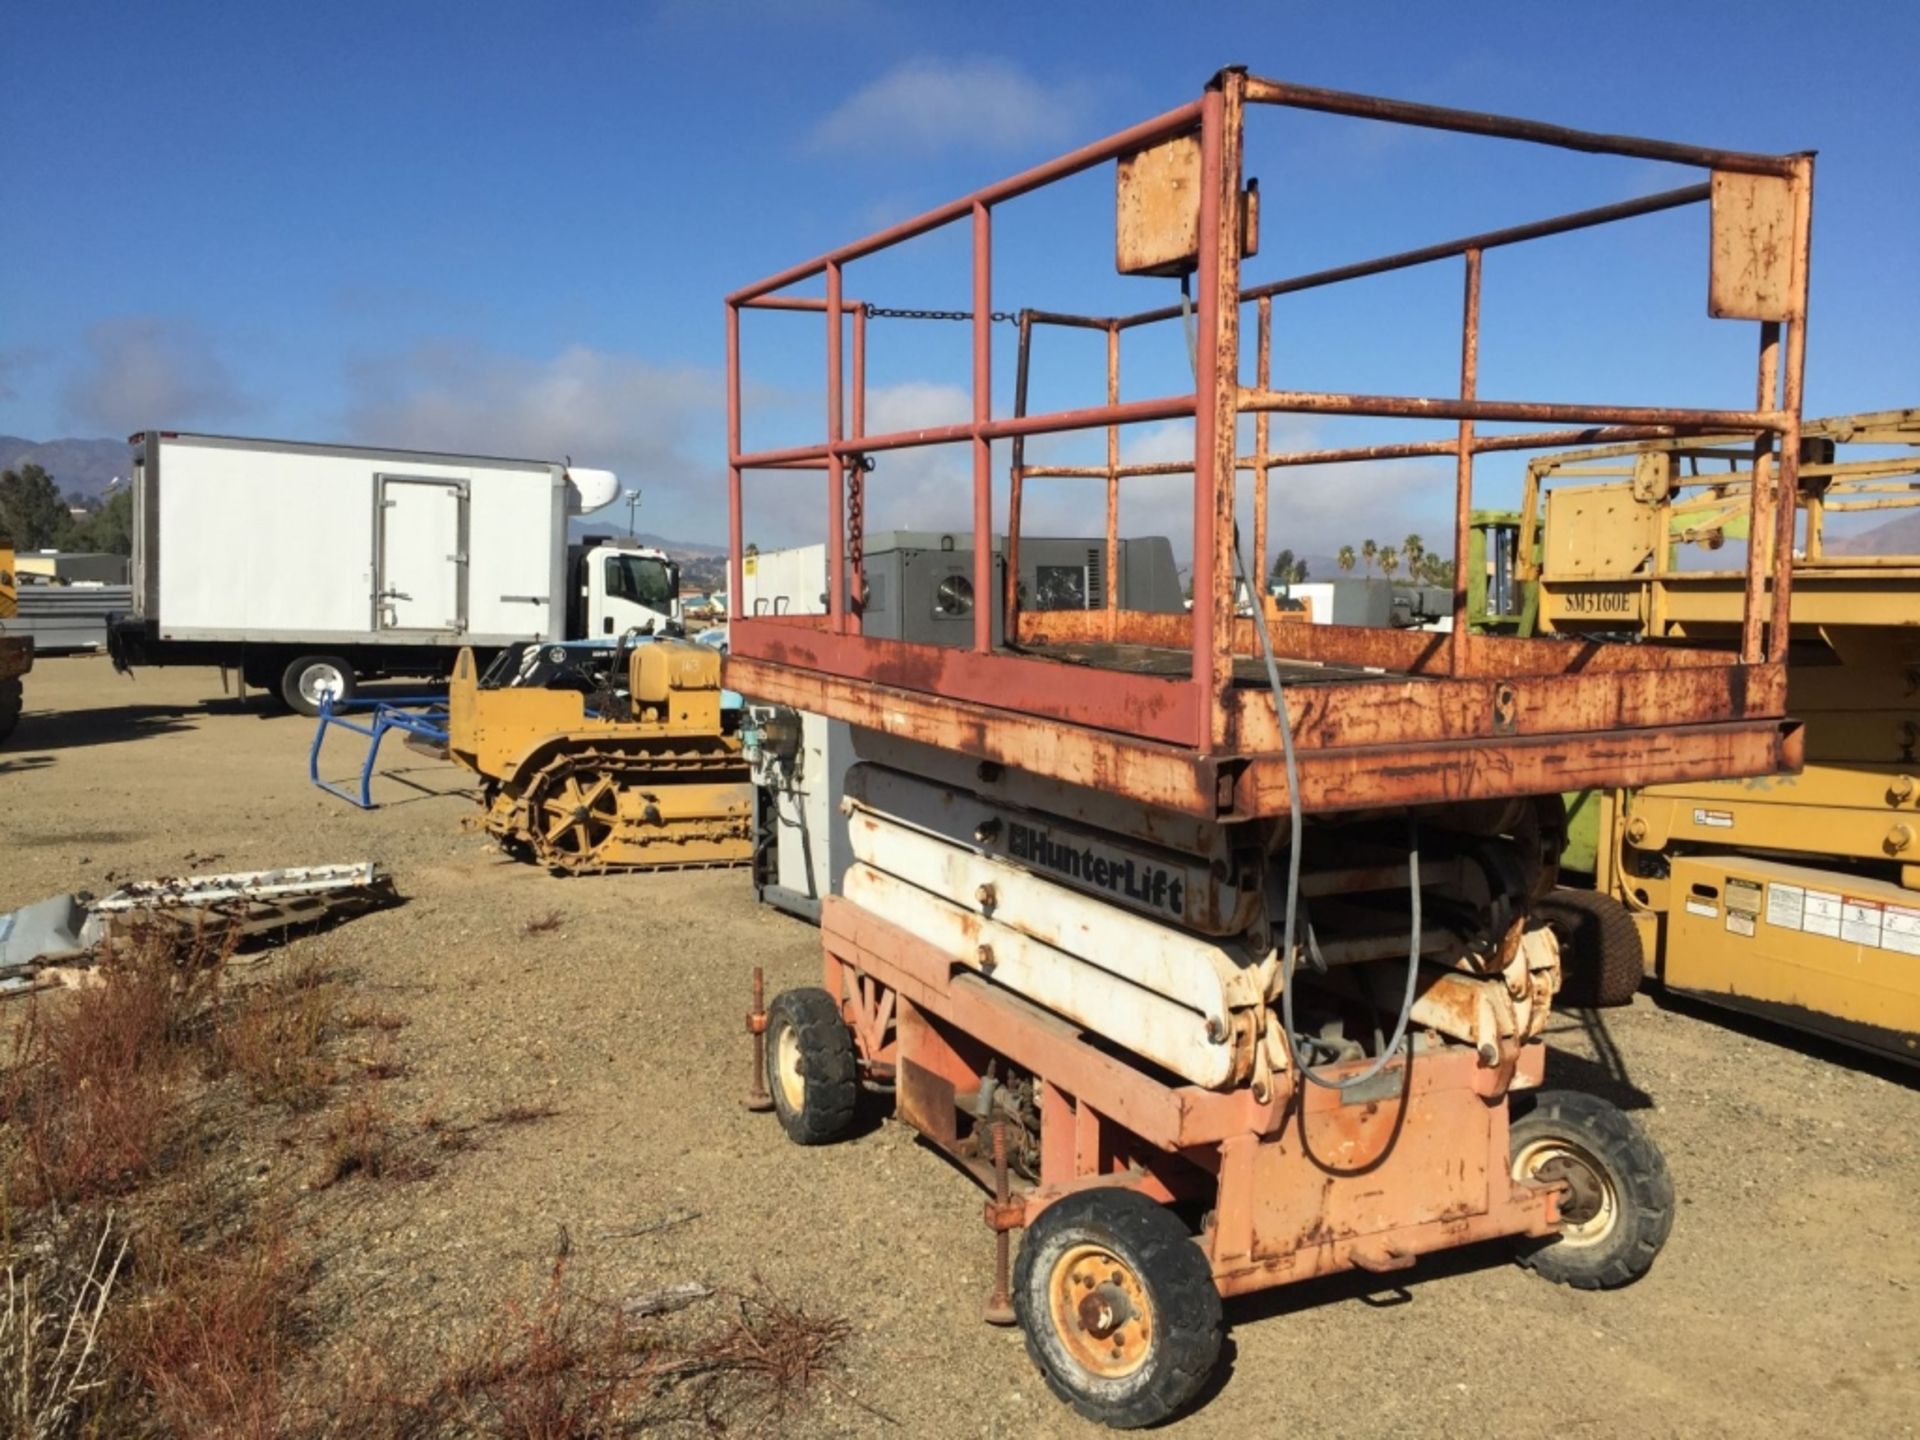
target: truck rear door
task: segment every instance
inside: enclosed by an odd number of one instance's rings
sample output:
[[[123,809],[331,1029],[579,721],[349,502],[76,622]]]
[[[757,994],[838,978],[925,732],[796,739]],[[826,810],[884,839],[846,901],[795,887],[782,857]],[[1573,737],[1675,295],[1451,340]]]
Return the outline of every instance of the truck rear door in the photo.
[[[390,474],[378,475],[377,553],[375,609],[376,629],[418,632],[461,632],[467,628],[467,546],[469,487],[466,481]]]

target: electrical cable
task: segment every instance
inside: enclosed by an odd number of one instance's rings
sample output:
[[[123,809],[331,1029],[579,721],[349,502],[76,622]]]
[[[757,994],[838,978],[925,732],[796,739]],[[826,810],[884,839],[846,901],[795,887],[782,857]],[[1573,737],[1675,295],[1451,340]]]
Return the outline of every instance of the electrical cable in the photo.
[[[1401,1010],[1390,1041],[1364,1073],[1337,1080],[1321,1075],[1300,1059],[1300,1043],[1319,1043],[1296,1032],[1293,1011],[1293,978],[1297,965],[1294,942],[1300,919],[1299,887],[1303,824],[1294,737],[1261,597],[1248,582],[1236,525],[1232,547],[1237,580],[1250,599],[1255,629],[1260,642],[1281,736],[1289,807],[1290,837],[1286,904],[1281,951],[1282,1038],[1290,1064],[1308,1081],[1325,1089],[1345,1090],[1376,1077],[1397,1052],[1407,1031],[1417,988],[1423,921],[1417,820],[1408,815],[1411,930],[1407,977]],[[1197,338],[1189,276],[1180,276],[1182,314],[1190,365],[1197,386]],[[1325,970],[1309,923],[1306,934],[1318,968]]]
[[[1299,886],[1303,825],[1294,737],[1261,598],[1248,584],[1236,528],[1233,550],[1238,582],[1248,590],[1281,735],[1288,794],[1290,834],[1286,907],[1283,921],[1281,975],[1282,1035],[1291,1063],[1307,1081],[1328,1089],[1345,1090],[1377,1076],[1398,1050],[1407,1031],[1417,986],[1423,920],[1417,821],[1408,816],[1411,931],[1406,983],[1402,1006],[1391,1039],[1365,1072],[1343,1079],[1329,1079],[1301,1061],[1293,1008],[1293,977],[1298,965],[1294,943],[1299,917]]]

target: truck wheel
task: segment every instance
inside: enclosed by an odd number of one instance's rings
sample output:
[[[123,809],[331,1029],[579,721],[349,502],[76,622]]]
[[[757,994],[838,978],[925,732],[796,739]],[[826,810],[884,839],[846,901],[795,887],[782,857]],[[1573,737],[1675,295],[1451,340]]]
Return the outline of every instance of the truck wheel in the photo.
[[[1527,1098],[1527,1108],[1515,1116],[1510,1133],[1511,1174],[1517,1182],[1564,1181],[1560,1235],[1523,1252],[1520,1262],[1547,1279],[1582,1289],[1612,1289],[1632,1282],[1648,1271],[1669,1236],[1675,1204],[1671,1180],[1660,1151],[1631,1119],[1611,1103],[1577,1091],[1539,1091]]]
[[[1175,1215],[1144,1195],[1124,1189],[1095,1189],[1072,1194],[1045,1209],[1028,1229],[1016,1263],[1014,1299],[1029,1354],[1054,1392],[1085,1417],[1123,1430],[1156,1424],[1177,1412],[1197,1394],[1216,1367],[1222,1340],[1222,1307],[1205,1255]]]
[[[351,663],[339,657],[322,655],[307,655],[296,659],[283,671],[280,683],[280,694],[287,705],[297,713],[308,716],[317,716],[323,695],[331,694],[336,704],[353,699],[356,678]]]
[[[16,678],[0,680],[0,742],[4,742],[15,729],[23,708],[23,682]]]
[[[1534,914],[1548,922],[1559,936],[1562,949],[1562,984],[1556,1000],[1562,1005],[1581,1008],[1614,1007],[1630,1004],[1645,976],[1645,955],[1640,930],[1623,904],[1595,891],[1557,890],[1534,904]]]
[[[777,1116],[790,1139],[801,1145],[825,1144],[842,1136],[852,1125],[857,1094],[857,1072],[852,1037],[833,998],[823,989],[812,987],[782,992],[768,1008],[766,1056],[767,1079]]]

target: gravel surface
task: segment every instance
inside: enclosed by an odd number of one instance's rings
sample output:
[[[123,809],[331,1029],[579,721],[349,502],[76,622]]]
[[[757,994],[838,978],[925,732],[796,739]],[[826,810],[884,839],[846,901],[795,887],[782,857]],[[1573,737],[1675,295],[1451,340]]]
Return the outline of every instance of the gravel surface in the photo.
[[[769,1288],[854,1323],[844,1379],[786,1425],[785,1433],[1034,1436],[1095,1434],[1050,1397],[1013,1334],[978,1323],[992,1262],[978,1191],[935,1153],[877,1115],[848,1143],[809,1151],[786,1144],[773,1118],[743,1111],[749,1052],[742,1026],[751,965],[765,965],[770,990],[817,982],[817,939],[807,926],[756,907],[741,871],[561,880],[501,857],[461,824],[474,810],[459,771],[389,743],[379,811],[361,813],[306,784],[311,722],[223,697],[214,671],[153,671],[125,680],[98,659],[47,659],[27,679],[28,718],[0,758],[9,836],[0,870],[0,910],[67,889],[105,891],[122,878],[374,857],[392,870],[407,903],[310,940],[350,967],[368,1001],[411,1017],[395,1040],[412,1069],[392,1086],[396,1111],[473,1122],[512,1106],[554,1107],[549,1119],[478,1126],[475,1145],[418,1183],[343,1185],[316,1199],[322,1309],[336,1345],[459,1335],[505,1300],[534,1296],[564,1226],[582,1283],[619,1295],[686,1280]],[[1774,1032],[1640,999],[1628,1009],[1555,1017],[1549,1082],[1598,1091],[1629,1107],[1666,1153],[1681,1205],[1669,1248],[1648,1278],[1626,1291],[1591,1295],[1553,1287],[1512,1265],[1497,1245],[1432,1258],[1403,1277],[1342,1276],[1229,1304],[1231,1368],[1198,1411],[1166,1428],[1179,1436],[1555,1433],[1580,1436],[1914,1434],[1920,1407],[1920,1248],[1904,1203],[1920,1186],[1912,1078]],[[611,1233],[687,1214],[686,1223],[624,1239]],[[343,746],[332,776],[356,763]]]

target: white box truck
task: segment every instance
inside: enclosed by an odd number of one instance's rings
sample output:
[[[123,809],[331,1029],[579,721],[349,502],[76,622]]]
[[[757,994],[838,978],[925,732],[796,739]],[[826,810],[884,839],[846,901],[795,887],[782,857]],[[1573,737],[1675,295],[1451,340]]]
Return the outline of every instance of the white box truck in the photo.
[[[134,517],[133,609],[109,624],[109,646],[117,666],[214,665],[238,671],[246,684],[276,692],[297,711],[315,713],[323,695],[349,699],[359,679],[446,676],[462,646],[488,657],[506,644],[662,632],[679,623],[678,568],[659,550],[617,545],[601,536],[570,544],[567,521],[612,502],[619,488],[612,473],[550,462],[150,431],[131,436]]]

